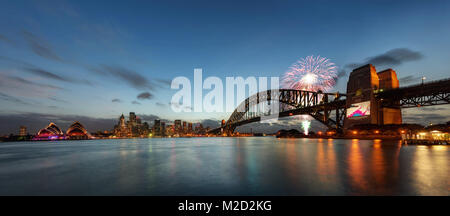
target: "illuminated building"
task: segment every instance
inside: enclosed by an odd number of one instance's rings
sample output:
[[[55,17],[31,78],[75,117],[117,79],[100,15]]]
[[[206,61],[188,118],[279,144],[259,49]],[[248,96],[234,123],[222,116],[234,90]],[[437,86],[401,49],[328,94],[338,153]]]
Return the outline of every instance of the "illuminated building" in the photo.
[[[159,119],[155,119],[154,122],[153,128],[153,132],[154,136],[161,136],[161,123]]]
[[[66,132],[66,137],[69,139],[78,139],[76,140],[83,139],[89,139],[90,135],[83,125],[77,121],[73,123]]]
[[[19,135],[20,136],[26,136],[27,134],[27,127],[25,126],[20,126]]]
[[[149,132],[150,132],[149,126],[147,122],[142,123],[142,121],[134,112],[130,112],[129,115],[129,120],[125,122],[125,118],[123,114],[119,117],[119,121],[118,125],[115,125],[114,128],[113,133],[115,137],[147,137]]]
[[[182,126],[183,134],[186,134],[187,130],[187,122],[183,121],[182,124],[183,128]]]
[[[175,120],[174,123],[174,133],[179,135],[180,133],[181,135],[182,129],[181,120]]]
[[[35,138],[35,139],[40,140],[45,140],[60,139],[64,139],[64,135],[61,129],[52,122],[47,126],[39,130]]]
[[[192,134],[193,130],[193,125],[190,121],[188,124],[188,126],[187,133],[190,134]]]
[[[166,136],[166,131],[165,122],[161,122],[160,127],[161,136]]]

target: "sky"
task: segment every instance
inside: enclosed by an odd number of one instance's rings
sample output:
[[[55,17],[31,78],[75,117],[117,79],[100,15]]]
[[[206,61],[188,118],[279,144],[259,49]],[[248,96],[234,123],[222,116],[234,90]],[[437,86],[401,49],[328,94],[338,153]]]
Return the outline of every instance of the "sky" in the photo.
[[[331,91],[345,92],[348,75],[355,66],[371,62],[378,71],[391,67],[397,72],[401,86],[419,83],[422,76],[426,76],[428,82],[450,77],[448,66],[450,43],[450,1],[444,1],[239,1],[116,1],[20,0],[14,1],[0,0],[0,134],[17,133],[20,125],[26,125],[32,133],[52,121],[63,124],[63,128],[77,120],[83,121],[89,131],[111,129],[122,113],[134,112],[147,122],[157,118],[169,121],[179,119],[216,125],[222,119],[228,119],[229,112],[213,113],[173,112],[170,107],[170,99],[177,90],[170,89],[171,80],[180,75],[193,80],[193,68],[203,68],[203,77],[217,76],[223,80],[230,76],[281,76],[295,61],[310,55],[319,55],[330,59],[339,69],[339,78],[337,84]],[[403,110],[405,122],[431,122],[438,123],[448,121],[450,112],[447,105],[433,107]],[[317,122],[312,125],[320,127]]]

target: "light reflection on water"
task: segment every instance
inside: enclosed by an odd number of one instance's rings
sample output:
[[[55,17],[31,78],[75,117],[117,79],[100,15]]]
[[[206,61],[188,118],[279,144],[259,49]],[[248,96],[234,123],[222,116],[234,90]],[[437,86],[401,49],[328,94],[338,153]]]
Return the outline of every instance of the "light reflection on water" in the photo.
[[[396,141],[388,142],[379,140],[303,139],[278,139],[271,137],[248,137],[244,138],[187,138],[165,139],[138,139],[36,142],[0,143],[0,195],[450,195],[449,169],[450,161],[450,148],[446,146],[403,146]]]

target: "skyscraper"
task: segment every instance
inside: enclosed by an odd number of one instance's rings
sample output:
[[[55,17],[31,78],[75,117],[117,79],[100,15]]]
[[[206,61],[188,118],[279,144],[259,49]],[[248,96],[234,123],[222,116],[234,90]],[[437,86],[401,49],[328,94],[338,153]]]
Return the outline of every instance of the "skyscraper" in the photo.
[[[154,121],[153,132],[154,136],[161,136],[161,124],[159,119],[155,119]]]
[[[182,120],[175,120],[174,125],[174,133],[176,134],[180,134],[182,130],[181,121]]]
[[[187,133],[191,134],[193,131],[193,125],[190,121],[188,124],[188,126]]]
[[[19,135],[22,136],[26,136],[27,134],[27,127],[25,126],[20,126],[20,128]]]

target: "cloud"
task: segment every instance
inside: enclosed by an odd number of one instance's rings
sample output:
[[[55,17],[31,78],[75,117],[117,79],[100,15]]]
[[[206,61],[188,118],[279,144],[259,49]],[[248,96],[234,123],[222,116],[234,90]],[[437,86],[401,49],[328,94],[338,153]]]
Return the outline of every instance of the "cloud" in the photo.
[[[132,104],[139,105],[140,105],[142,104],[137,101],[132,101]]]
[[[94,85],[92,82],[86,79],[79,79],[69,78],[65,76],[59,75],[55,73],[51,72],[47,70],[42,69],[35,67],[26,67],[25,66],[24,71],[47,79],[50,79],[58,81],[71,83],[75,83],[92,86]]]
[[[25,39],[33,52],[38,55],[44,58],[57,61],[63,61],[61,57],[60,57],[53,51],[51,47],[47,42],[33,34],[33,33],[27,31],[23,31],[22,33]]]
[[[47,98],[56,102],[66,103],[70,103],[68,101],[54,97],[49,97]]]
[[[336,80],[336,82],[341,78],[347,76],[347,71],[351,71],[355,69],[364,65],[371,64],[376,67],[378,66],[391,67],[400,65],[406,62],[408,62],[420,60],[424,57],[421,53],[417,51],[413,51],[407,48],[397,48],[388,51],[382,54],[366,58],[364,62],[358,63],[353,63],[345,64],[338,73]]]
[[[172,106],[178,109],[180,108],[183,109],[184,112],[189,112],[193,110],[194,109],[190,106],[189,106],[185,105],[187,106],[181,105],[183,104],[169,102],[168,104],[172,107]]]
[[[0,134],[8,134],[12,133],[17,134],[19,129],[20,125],[26,126],[30,134],[36,134],[38,130],[45,127],[51,122],[53,122],[59,126],[63,131],[67,130],[70,125],[75,121],[80,121],[85,127],[89,132],[94,132],[100,130],[111,130],[116,123],[117,125],[117,118],[97,118],[85,116],[73,115],[58,115],[27,112],[25,113],[0,113]],[[54,106],[51,108],[59,108]]]
[[[139,90],[152,90],[155,88],[154,87],[148,79],[136,72],[132,70],[119,66],[112,66],[104,65],[100,67],[89,67],[88,69],[98,74],[103,75],[111,75],[115,77],[116,79],[125,81],[130,86]]]
[[[24,79],[24,78],[13,76],[8,76],[8,79],[13,80],[19,83],[27,85],[32,85],[40,87],[52,89],[63,90],[63,88],[61,87],[48,84],[45,84],[33,82],[29,80]]]
[[[394,49],[390,50],[383,54],[367,58],[366,63],[370,63],[377,66],[397,66],[410,61],[415,61],[419,60],[423,58],[423,56],[420,52],[409,50],[411,49],[405,48],[396,48],[398,49]]]
[[[8,95],[0,92],[0,100],[7,101],[18,104],[23,105],[29,105],[31,104],[20,99],[13,96]]]
[[[11,45],[15,45],[15,43],[11,40],[5,36],[1,34],[0,35],[0,41],[2,41],[6,43]]]
[[[140,93],[137,97],[137,99],[142,100],[149,100],[154,97],[153,96],[151,93],[147,92],[142,92],[144,93]]]
[[[113,101],[111,102],[116,103],[121,103],[122,101],[120,99],[116,98],[111,100]]]
[[[409,84],[420,80],[422,78],[414,76],[410,75],[405,77],[399,78],[399,82],[403,84]]]
[[[36,68],[25,68],[26,71],[33,74],[46,78],[52,79],[54,80],[66,82],[70,82],[70,80],[69,79],[53,73],[42,69]]]
[[[166,107],[167,105],[163,103],[157,102],[154,104],[160,107]]]

